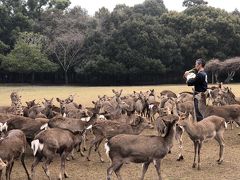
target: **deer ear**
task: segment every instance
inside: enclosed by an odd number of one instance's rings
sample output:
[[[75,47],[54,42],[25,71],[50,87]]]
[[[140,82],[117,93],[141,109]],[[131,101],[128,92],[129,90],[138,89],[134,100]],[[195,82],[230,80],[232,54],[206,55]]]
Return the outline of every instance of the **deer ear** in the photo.
[[[58,98],[56,98],[57,102],[60,102],[60,99]]]
[[[79,109],[82,109],[82,104],[79,104]]]
[[[117,93],[116,92],[113,88],[112,91],[113,93]]]
[[[208,96],[209,92],[207,91],[206,91],[202,93],[204,96]]]
[[[162,121],[164,126],[163,130],[163,134],[162,132],[161,137],[165,137],[167,133],[168,128],[165,121],[163,119]]]

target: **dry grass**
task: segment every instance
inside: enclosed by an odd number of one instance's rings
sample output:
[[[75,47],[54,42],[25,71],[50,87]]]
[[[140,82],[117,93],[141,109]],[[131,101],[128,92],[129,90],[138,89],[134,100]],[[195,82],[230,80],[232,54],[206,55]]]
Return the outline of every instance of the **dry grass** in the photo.
[[[219,148],[217,144],[214,140],[208,142],[203,145],[202,154],[202,170],[200,171],[191,168],[193,157],[193,145],[186,134],[184,137],[184,152],[185,160],[181,162],[177,162],[178,146],[176,142],[173,148],[172,154],[167,155],[162,164],[162,172],[164,180],[223,180],[227,179],[236,180],[240,178],[240,155],[240,137],[236,135],[240,131],[238,127],[233,130],[227,130],[225,133],[226,148],[225,155],[225,159],[222,165],[218,165],[216,161],[218,157]],[[10,100],[9,96],[12,90],[18,90],[20,95],[22,95],[23,102],[34,99],[40,102],[42,101],[43,97],[48,98],[56,97],[65,98],[70,94],[77,94],[77,102],[81,103],[88,106],[91,106],[91,101],[96,99],[98,95],[112,95],[111,89],[124,89],[124,94],[132,93],[133,90],[138,91],[145,91],[154,88],[158,94],[161,90],[168,89],[175,92],[186,91],[191,91],[191,88],[184,85],[163,85],[161,86],[152,86],[114,87],[76,87],[54,86],[49,87],[37,86],[2,86],[0,89],[0,105],[10,105]],[[76,156],[76,160],[66,163],[66,169],[71,177],[70,180],[101,180],[106,179],[106,170],[110,165],[105,155],[106,163],[100,163],[97,155],[94,151],[92,154],[92,161],[88,162],[78,154]],[[122,169],[122,175],[124,180],[132,180],[139,179],[141,172],[141,164],[127,164]],[[19,162],[17,162],[13,168],[12,178],[13,180],[26,179],[26,176]],[[53,179],[57,178],[60,166],[58,157],[50,166],[51,175]],[[157,175],[153,166],[151,164],[145,178],[147,180],[153,180],[157,179]],[[45,180],[47,179],[41,167],[42,163],[36,168],[37,180]],[[30,149],[27,156],[27,166],[30,171],[30,169],[33,158]],[[238,96],[240,96],[240,85],[231,85],[233,92]],[[154,134],[156,131],[151,130],[143,132],[145,134]],[[103,145],[102,144],[101,150],[104,155]],[[113,179],[117,179],[113,173]]]
[[[0,105],[10,105],[10,95],[12,91],[18,91],[22,97],[22,101],[24,105],[25,103],[23,102],[31,100],[36,99],[37,102],[42,102],[44,97],[45,98],[49,99],[54,97],[65,98],[72,94],[76,94],[76,102],[81,103],[87,106],[92,106],[91,101],[96,100],[98,95],[105,95],[103,94],[113,96],[112,89],[123,89],[123,95],[128,94],[133,92],[133,90],[138,91],[136,92],[142,91],[146,91],[150,89],[154,89],[159,94],[163,90],[169,89],[177,93],[184,91],[192,91],[192,88],[185,85],[160,85],[158,86],[131,86],[113,87],[115,86],[109,87],[89,87],[67,86],[0,86]],[[229,85],[237,96],[240,96],[240,84],[235,84],[233,85]],[[57,105],[56,99],[55,104]]]

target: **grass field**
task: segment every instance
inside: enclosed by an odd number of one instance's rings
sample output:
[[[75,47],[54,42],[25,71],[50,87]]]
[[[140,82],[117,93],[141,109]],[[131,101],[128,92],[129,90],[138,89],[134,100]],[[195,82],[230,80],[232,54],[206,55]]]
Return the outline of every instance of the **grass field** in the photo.
[[[25,101],[36,99],[36,102],[42,102],[44,98],[48,99],[57,97],[62,98],[67,98],[71,94],[76,94],[75,101],[84,105],[88,106],[92,106],[91,101],[96,100],[98,95],[105,95],[103,94],[113,96],[112,89],[123,89],[123,95],[125,95],[133,92],[134,90],[138,92],[141,91],[146,91],[150,89],[155,89],[158,95],[163,90],[167,89],[177,93],[184,91],[192,91],[192,88],[185,85],[170,85],[148,86],[130,86],[112,87],[114,86],[108,87],[89,87],[67,86],[8,86],[0,85],[0,105],[10,105],[11,103],[10,99],[10,95],[12,91],[18,91],[22,98],[23,106]],[[240,96],[240,84],[229,85],[232,89],[236,96]],[[54,102],[57,105],[56,99]]]
[[[240,136],[236,136],[240,129],[238,128],[234,128],[234,130],[226,130],[225,135],[226,148],[225,151],[225,158],[222,165],[218,165],[216,161],[218,157],[219,148],[217,144],[214,140],[206,142],[203,146],[201,159],[202,165],[202,170],[200,171],[191,168],[193,157],[193,145],[186,134],[184,136],[184,161],[178,163],[176,160],[178,152],[178,144],[175,143],[171,154],[168,154],[163,161],[162,166],[163,180],[223,180],[227,179],[234,180],[240,179]],[[161,90],[168,89],[177,93],[183,91],[191,91],[191,88],[184,85],[172,85],[150,86],[115,87],[88,87],[54,86],[8,86],[2,85],[0,88],[0,105],[10,105],[10,93],[17,90],[22,97],[23,102],[34,99],[41,103],[44,97],[48,99],[54,97],[65,98],[70,94],[76,94],[76,102],[81,103],[87,106],[92,106],[91,101],[96,100],[98,95],[112,95],[112,89],[123,89],[123,94],[132,93],[133,90],[138,91],[146,91],[154,88],[158,95]],[[76,159],[66,163],[66,169],[71,177],[68,179],[75,180],[101,180],[106,179],[106,171],[110,164],[106,156],[104,156],[106,163],[100,163],[97,155],[94,151],[92,154],[92,161],[88,162],[78,154],[76,154]],[[141,164],[128,164],[123,167],[121,172],[124,180],[132,180],[139,179],[141,172]],[[27,179],[24,171],[19,162],[16,162],[13,168],[12,177],[13,180],[18,180]],[[60,167],[59,158],[56,158],[50,166],[51,175],[53,179],[57,178]],[[153,180],[157,179],[157,175],[154,166],[150,165],[149,169],[145,177],[148,180]],[[36,170],[36,180],[45,180],[47,179],[42,169],[40,164]],[[29,172],[33,158],[29,149],[28,151],[26,161]],[[240,96],[240,85],[238,84],[230,85],[235,95]],[[143,133],[146,134],[156,134],[155,130],[148,130]],[[102,154],[104,154],[103,144],[101,148]],[[117,179],[113,173],[113,179]],[[54,103],[58,105],[55,99]]]

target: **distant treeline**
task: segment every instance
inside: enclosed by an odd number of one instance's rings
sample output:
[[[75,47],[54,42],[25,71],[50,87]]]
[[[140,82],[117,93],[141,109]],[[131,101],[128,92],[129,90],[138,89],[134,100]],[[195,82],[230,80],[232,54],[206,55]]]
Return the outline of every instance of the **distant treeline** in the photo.
[[[183,4],[186,8],[183,12],[168,11],[162,0],[147,0],[141,4],[130,7],[123,5],[117,5],[112,12],[103,7],[92,16],[88,15],[87,11],[79,7],[69,8],[70,0],[20,0],[12,1],[0,0],[0,82],[11,83],[67,84],[96,85],[129,85],[175,83],[183,83],[182,73],[193,67],[196,59],[204,58],[208,61],[212,59],[218,59],[213,63],[221,64],[221,61],[240,55],[240,13],[237,9],[231,12],[208,6],[205,0],[184,0]],[[216,76],[216,80],[237,80],[239,76],[238,68],[234,71],[219,71],[212,67],[209,76]]]

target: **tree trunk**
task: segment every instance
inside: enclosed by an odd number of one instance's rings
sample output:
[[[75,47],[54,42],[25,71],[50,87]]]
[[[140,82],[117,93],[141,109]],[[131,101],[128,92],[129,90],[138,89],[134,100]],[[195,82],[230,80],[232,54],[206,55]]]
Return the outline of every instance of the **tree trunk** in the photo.
[[[219,82],[218,77],[218,73],[215,73],[215,78],[216,82]]]
[[[24,83],[24,75],[25,74],[21,73],[21,83]]]
[[[66,86],[69,82],[68,81],[68,75],[67,71],[64,71],[65,82]]]
[[[212,71],[212,84],[214,84],[214,73]]]
[[[235,74],[235,72],[233,71],[228,73],[228,77],[226,78],[224,82],[227,83],[229,83],[233,78]]]
[[[34,84],[35,80],[35,73],[33,71],[31,78],[31,83]]]

